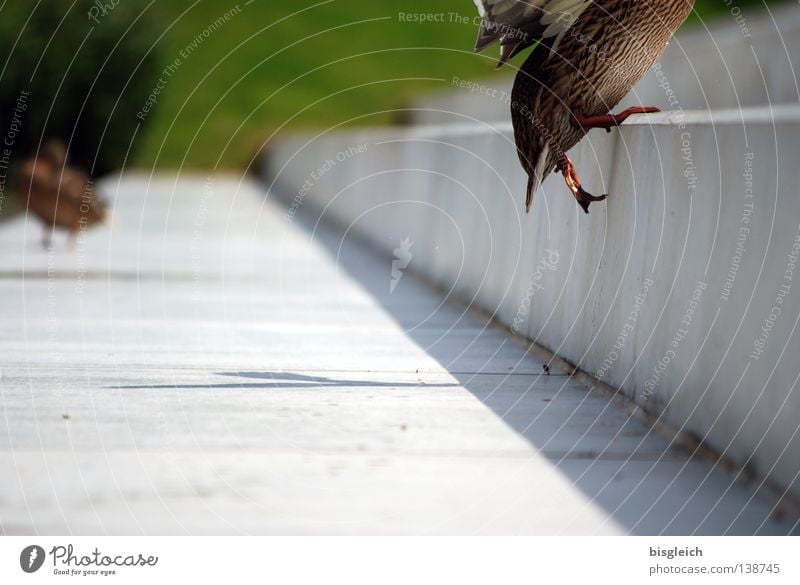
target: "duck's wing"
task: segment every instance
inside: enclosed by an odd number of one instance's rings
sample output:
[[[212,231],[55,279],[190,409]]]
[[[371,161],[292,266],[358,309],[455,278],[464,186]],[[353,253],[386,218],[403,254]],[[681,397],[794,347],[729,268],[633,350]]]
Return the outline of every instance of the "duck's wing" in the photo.
[[[60,174],[60,187],[61,195],[71,201],[89,203],[94,200],[93,186],[89,176],[82,171],[68,165],[59,170]]]
[[[100,220],[105,216],[106,202],[97,195],[94,183],[89,176],[79,168],[68,165],[62,170],[59,188],[59,195],[60,207],[78,212],[89,219]]]
[[[17,184],[20,194],[26,197],[44,199],[49,197],[49,194],[57,183],[50,166],[39,164],[35,157],[26,161],[19,170],[17,176]]]
[[[521,51],[541,41],[551,45],[576,22],[579,16],[592,4],[592,0],[474,0],[482,19],[475,49],[477,53],[499,40],[501,48],[501,57],[498,68]]]

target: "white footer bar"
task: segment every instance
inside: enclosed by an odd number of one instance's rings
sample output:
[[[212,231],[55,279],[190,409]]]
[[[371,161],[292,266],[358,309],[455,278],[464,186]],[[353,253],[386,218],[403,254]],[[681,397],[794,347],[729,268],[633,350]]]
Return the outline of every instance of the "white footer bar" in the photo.
[[[456,583],[460,585],[496,583],[551,583],[584,579],[593,585],[608,583],[799,583],[797,540],[790,537],[701,537],[673,538],[629,537],[190,537],[34,537],[0,537],[0,583],[82,582],[172,584],[200,578],[203,582],[304,584],[309,583],[383,584],[406,583]]]

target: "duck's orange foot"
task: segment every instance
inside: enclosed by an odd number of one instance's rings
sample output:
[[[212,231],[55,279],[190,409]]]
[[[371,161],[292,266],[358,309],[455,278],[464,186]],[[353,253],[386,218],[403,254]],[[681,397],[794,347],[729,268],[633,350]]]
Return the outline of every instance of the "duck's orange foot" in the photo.
[[[584,211],[587,215],[589,212],[589,207],[591,203],[596,202],[603,201],[607,199],[608,195],[606,194],[599,196],[594,196],[585,191],[582,187],[578,186],[578,192],[574,194],[576,200],[580,206]]]
[[[589,212],[589,207],[591,203],[605,200],[609,196],[605,194],[601,196],[593,196],[582,188],[581,183],[577,175],[574,165],[565,154],[557,164],[557,168],[563,175],[566,183],[571,192],[580,206],[587,215]]]
[[[631,107],[618,114],[609,114],[593,116],[586,116],[576,113],[573,116],[575,124],[580,128],[586,131],[595,128],[599,128],[606,129],[609,133],[612,128],[621,125],[630,115],[656,113],[662,111],[656,107]]]

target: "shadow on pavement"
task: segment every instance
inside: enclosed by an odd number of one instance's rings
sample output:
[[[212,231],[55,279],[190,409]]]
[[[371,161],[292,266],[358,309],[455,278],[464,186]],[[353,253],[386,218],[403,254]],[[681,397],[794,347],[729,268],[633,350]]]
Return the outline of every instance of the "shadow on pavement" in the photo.
[[[772,503],[758,497],[728,473],[713,468],[709,462],[691,459],[689,454],[670,446],[667,440],[565,375],[542,376],[543,363],[533,356],[522,343],[494,327],[486,324],[457,303],[443,303],[443,295],[409,274],[394,288],[389,287],[393,259],[375,251],[372,243],[353,236],[353,229],[344,240],[340,231],[299,213],[295,218],[335,260],[340,268],[356,279],[394,319],[410,339],[432,356],[466,389],[533,447],[532,457],[544,455],[595,506],[600,507],[612,521],[633,535],[719,535],[788,534],[795,530],[794,519],[775,519]],[[572,511],[564,510],[565,532],[569,532],[569,521],[575,517]]]

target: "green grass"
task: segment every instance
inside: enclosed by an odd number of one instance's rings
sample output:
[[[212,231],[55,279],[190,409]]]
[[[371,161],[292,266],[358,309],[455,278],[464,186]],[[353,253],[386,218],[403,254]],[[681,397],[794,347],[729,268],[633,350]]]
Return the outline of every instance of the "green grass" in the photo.
[[[213,168],[240,168],[249,164],[256,151],[273,132],[349,124],[373,125],[390,123],[402,117],[390,110],[405,108],[419,92],[447,89],[454,76],[469,78],[494,76],[494,50],[484,56],[471,53],[476,27],[472,20],[476,13],[471,0],[428,0],[424,3],[389,0],[336,0],[315,6],[320,0],[256,0],[245,6],[246,0],[172,0],[156,2],[161,30],[168,30],[160,43],[160,55],[166,63],[181,57],[180,68],[171,76],[149,116],[134,162],[137,166]],[[208,36],[189,57],[182,59],[179,52],[223,14],[238,5],[241,11]],[[397,16],[399,12],[444,13],[444,22],[402,23]],[[704,16],[729,10],[721,0],[698,0],[697,9]],[[457,13],[469,20],[466,24],[449,18],[449,13]],[[762,3],[737,0],[737,6]]]

